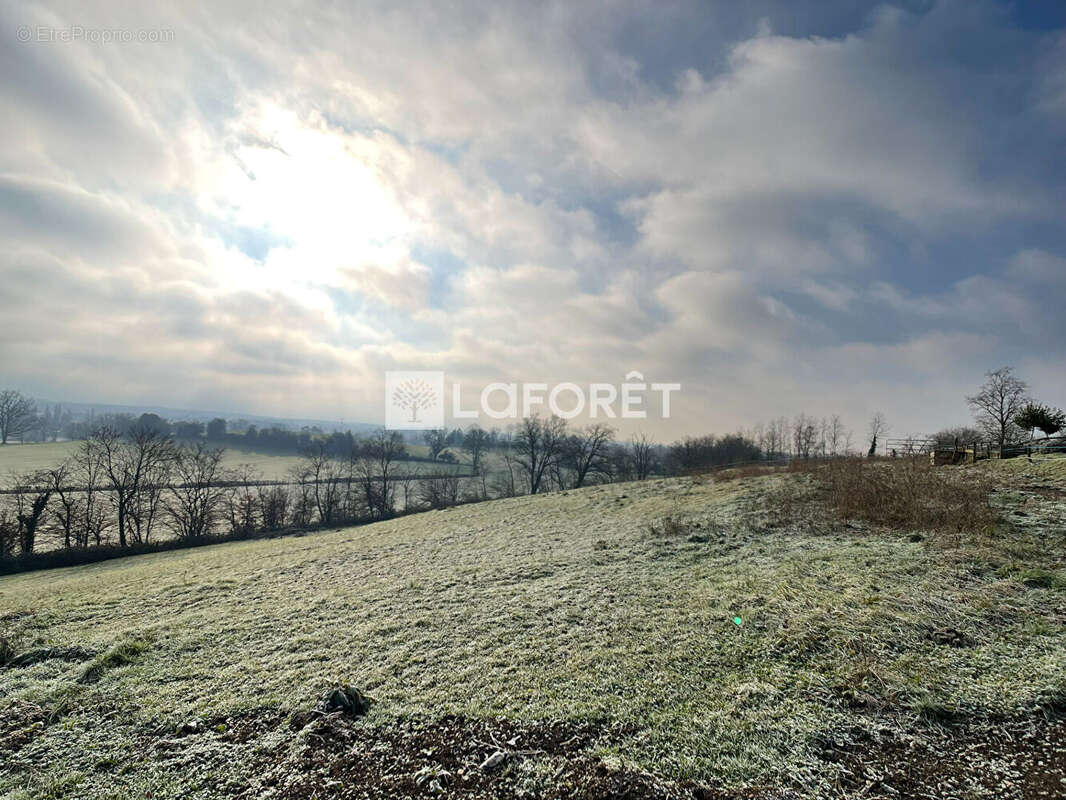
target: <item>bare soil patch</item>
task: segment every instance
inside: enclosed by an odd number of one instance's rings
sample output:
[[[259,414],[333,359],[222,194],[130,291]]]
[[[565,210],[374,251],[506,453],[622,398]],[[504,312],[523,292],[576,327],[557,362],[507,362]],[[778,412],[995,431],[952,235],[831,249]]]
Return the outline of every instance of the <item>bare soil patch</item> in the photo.
[[[552,797],[580,800],[646,798],[727,798],[697,784],[666,782],[651,774],[606,766],[603,760],[590,754],[591,747],[627,732],[598,725],[555,722],[536,724],[499,720],[471,720],[455,717],[384,727],[353,725],[336,715],[317,718],[298,733],[303,745],[289,749],[284,760],[266,759],[263,786],[276,798],[306,798],[314,792],[319,798],[405,798],[441,796],[469,798],[512,798],[532,791],[528,796],[545,796],[533,785],[526,787],[528,771],[519,768],[538,761],[543,767],[541,781]],[[245,796],[258,796],[255,790]]]
[[[844,769],[840,788],[842,797],[861,797],[865,800],[897,798],[982,798],[1029,800],[1066,797],[1066,716],[1055,714],[1050,716],[1038,715],[1030,718],[991,722],[970,720],[923,730],[921,736],[890,735],[875,741],[858,742],[827,754],[829,758],[838,759]]]
[[[337,800],[445,797],[492,800],[520,797],[577,800],[789,800],[805,796],[795,787],[764,787],[732,792],[691,782],[671,781],[600,758],[595,750],[638,731],[603,724],[560,722],[524,723],[503,719],[475,720],[455,716],[375,727],[337,714],[292,717],[268,708],[235,716],[197,721],[179,726],[140,727],[130,738],[145,758],[179,769],[198,753],[215,762],[240,752],[257,754],[223,785],[202,787],[228,797]],[[1066,797],[1066,714],[1054,712],[1007,720],[963,720],[953,724],[884,729],[882,736],[860,733],[847,743],[824,746],[820,758],[840,767],[840,780],[817,796],[827,798],[990,798],[1020,800]],[[33,704],[8,705],[0,719],[0,749],[13,754],[55,722]]]

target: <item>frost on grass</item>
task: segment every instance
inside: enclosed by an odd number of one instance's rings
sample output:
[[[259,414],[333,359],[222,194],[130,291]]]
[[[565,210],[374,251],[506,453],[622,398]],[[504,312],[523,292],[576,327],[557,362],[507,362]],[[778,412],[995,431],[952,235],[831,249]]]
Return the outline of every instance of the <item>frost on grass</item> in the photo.
[[[328,788],[333,750],[314,751],[315,729],[293,731],[288,721],[333,686],[357,686],[376,700],[365,717],[344,724],[367,754],[385,748],[415,719],[430,728],[448,719],[487,724],[594,726],[599,732],[578,751],[509,759],[494,773],[507,791],[541,792],[556,779],[600,788],[619,774],[646,775],[671,791],[833,793],[856,764],[848,747],[895,737],[935,744],[944,726],[1002,723],[1061,713],[1066,680],[1063,532],[1051,522],[1058,490],[1002,468],[1003,481],[990,468],[994,522],[976,529],[938,529],[835,512],[818,475],[774,474],[729,480],[676,479],[497,501],[295,539],[243,542],[0,579],[0,613],[30,609],[17,623],[28,637],[18,648],[77,647],[96,655],[88,662],[54,660],[0,671],[0,711],[19,743],[0,773],[0,793],[51,791],[51,796],[239,796],[251,778],[287,764],[294,784],[307,788],[298,753],[311,753],[319,796],[344,797],[344,786]],[[485,739],[455,759],[403,762],[405,778],[454,792],[460,770],[474,769],[497,749],[539,749]],[[190,720],[200,720],[193,734],[175,735]]]

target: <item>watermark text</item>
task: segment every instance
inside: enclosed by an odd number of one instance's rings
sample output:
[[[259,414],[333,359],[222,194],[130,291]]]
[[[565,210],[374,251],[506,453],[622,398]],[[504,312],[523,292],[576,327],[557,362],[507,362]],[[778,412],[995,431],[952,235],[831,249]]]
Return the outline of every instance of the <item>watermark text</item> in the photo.
[[[671,396],[681,390],[681,383],[646,382],[640,372],[630,371],[621,384],[596,382],[583,385],[571,382],[563,382],[551,385],[543,382],[495,382],[487,384],[478,392],[464,392],[460,383],[452,383],[450,398],[446,398],[444,373],[440,371],[391,371],[386,373],[386,427],[394,429],[442,428],[446,414],[446,400],[450,399],[450,417],[455,420],[473,420],[483,417],[494,420],[519,420],[541,412],[567,420],[585,415],[590,419],[646,419],[653,404],[649,399],[658,396],[658,413],[665,419],[671,417]]]
[[[18,27],[16,35],[19,42],[54,43],[70,43],[83,42],[95,44],[128,43],[171,43],[175,41],[175,31],[164,28],[98,28],[73,25],[62,27],[35,25]]]

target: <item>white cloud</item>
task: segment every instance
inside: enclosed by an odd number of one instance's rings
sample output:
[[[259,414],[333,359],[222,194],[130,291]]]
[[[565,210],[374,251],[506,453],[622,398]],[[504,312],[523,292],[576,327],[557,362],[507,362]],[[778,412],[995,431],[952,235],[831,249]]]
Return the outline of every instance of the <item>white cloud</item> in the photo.
[[[1061,359],[1066,241],[1053,231],[1064,193],[1060,167],[1062,35],[1021,31],[994,4],[941,2],[918,14],[882,7],[857,28],[822,36],[782,35],[773,9],[734,25],[739,41],[706,41],[686,52],[662,52],[632,41],[629,30],[647,31],[649,41],[713,17],[720,28],[741,11],[731,5],[653,7],[633,0],[598,9],[516,3],[275,9],[269,16],[247,3],[218,3],[207,13],[176,4],[130,9],[125,4],[1,6],[3,25],[172,28],[176,39],[165,45],[26,44],[1,51],[0,212],[4,378],[72,397],[205,404],[267,412],[375,418],[384,368],[442,368],[464,379],[616,380],[629,369],[689,386],[668,433],[732,425],[803,408],[866,412],[871,398],[888,398],[915,429],[930,412],[896,390],[912,384],[943,417],[964,413],[961,398],[985,367],[1041,348]]]

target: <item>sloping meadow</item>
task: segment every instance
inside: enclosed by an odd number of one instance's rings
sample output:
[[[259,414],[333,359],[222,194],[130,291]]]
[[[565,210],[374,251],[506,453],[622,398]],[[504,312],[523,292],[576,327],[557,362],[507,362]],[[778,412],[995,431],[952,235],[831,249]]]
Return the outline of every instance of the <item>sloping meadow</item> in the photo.
[[[471,738],[445,748],[428,745],[383,761],[374,784],[424,788],[415,772],[460,796],[539,795],[570,785],[570,797],[614,774],[662,782],[642,796],[713,796],[719,791],[838,793],[861,767],[843,757],[865,742],[921,738],[949,724],[996,724],[1056,713],[1066,704],[1066,592],[1061,549],[1049,548],[1048,530],[1014,525],[1003,503],[1044,502],[1008,494],[985,526],[948,532],[836,512],[819,474],[777,474],[725,482],[702,478],[621,484],[472,505],[298,538],[234,543],[0,579],[7,667],[0,668],[0,747],[6,750],[0,786],[11,797],[91,797],[286,796],[302,770],[321,769],[318,796],[356,796],[352,776],[329,778],[338,763],[316,752],[307,713],[331,686],[355,686],[373,700],[367,716],[349,722],[337,759],[396,748],[400,731],[446,724]],[[510,726],[530,731],[532,746],[489,739]],[[477,768],[498,746],[509,756],[489,780]]]

